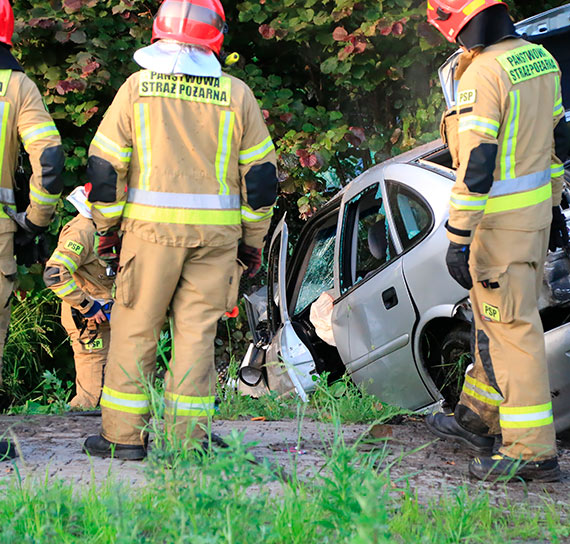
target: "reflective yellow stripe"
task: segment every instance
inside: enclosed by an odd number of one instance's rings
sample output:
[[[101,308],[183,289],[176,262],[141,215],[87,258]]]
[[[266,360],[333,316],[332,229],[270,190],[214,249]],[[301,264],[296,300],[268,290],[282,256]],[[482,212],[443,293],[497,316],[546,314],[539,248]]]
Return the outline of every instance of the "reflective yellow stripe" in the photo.
[[[9,205],[3,204],[0,208],[0,218],[6,218],[10,219],[10,217],[2,210],[3,206],[7,206],[13,210],[16,211],[16,206],[14,205]]]
[[[515,161],[518,132],[520,113],[520,90],[509,92],[510,102],[510,109],[502,144],[501,163],[501,179],[511,179],[516,177],[515,173],[516,159]]]
[[[260,222],[270,218],[273,216],[273,207],[267,212],[257,212],[253,211],[250,207],[246,206],[242,206],[241,211],[241,216],[243,221],[250,222]]]
[[[74,261],[64,254],[58,251],[55,251],[50,260],[58,262],[64,265],[67,270],[72,274],[77,270],[78,266]]]
[[[77,289],[78,288],[74,280],[72,279],[64,284],[63,286],[56,288],[52,289],[57,296],[62,297],[67,295],[71,293]]]
[[[452,192],[450,199],[450,205],[454,208],[460,210],[475,211],[484,210],[488,199],[488,195],[469,195],[457,194]]]
[[[463,389],[464,393],[482,402],[492,406],[499,406],[504,399],[494,388],[475,379],[466,374]]]
[[[102,215],[107,218],[113,218],[120,217],[123,213],[124,208],[125,206],[125,202],[121,202],[119,203],[114,203],[109,205],[97,204],[93,204],[93,208],[98,211]]]
[[[147,395],[138,393],[123,393],[104,386],[103,389],[100,404],[104,407],[123,412],[137,414],[145,414],[150,412],[149,403]]]
[[[562,101],[562,97],[560,91],[560,77],[557,75],[555,79],[555,100],[553,112],[553,116],[556,117],[564,112]]]
[[[552,164],[551,167],[551,177],[554,178],[558,178],[563,176],[564,174],[564,168],[563,164]]]
[[[495,138],[497,137],[500,125],[499,122],[492,119],[473,115],[460,118],[458,132],[460,133],[468,131],[477,131]]]
[[[531,206],[536,205],[551,198],[552,194],[552,187],[550,183],[536,189],[524,192],[488,198],[484,213],[489,214],[514,210]]]
[[[54,135],[59,136],[59,133],[54,123],[51,121],[32,126],[27,129],[20,134],[20,137],[24,146],[26,149],[32,143],[45,137]]]
[[[215,411],[214,404],[215,400],[215,396],[197,397],[173,394],[169,392],[165,392],[165,413],[178,416],[205,417],[213,415]]]
[[[229,194],[229,188],[226,181],[231,154],[232,140],[235,118],[234,112],[224,110],[221,113],[218,132],[218,146],[215,165],[216,171],[216,177],[220,185],[219,194],[224,195]]]
[[[239,156],[239,164],[248,164],[254,161],[261,159],[275,149],[272,141],[270,135],[261,142],[255,146],[245,149],[241,150]]]
[[[122,162],[130,162],[132,153],[132,147],[128,147],[122,148],[116,143],[109,138],[99,132],[97,132],[92,142],[93,145],[105,153],[110,155]]]
[[[149,111],[149,105],[145,103],[137,103],[134,105],[135,111],[135,131],[137,140],[136,145],[138,156],[140,172],[139,181],[139,188],[148,190],[150,187],[150,174],[152,161],[150,120]]]
[[[212,210],[192,209],[170,208],[161,208],[146,206],[128,202],[125,207],[124,212],[124,217],[137,220],[161,223],[205,225],[237,225],[241,224],[241,214],[240,210]]]
[[[531,428],[545,426],[553,423],[552,403],[549,402],[544,404],[531,406],[519,407],[505,407],[501,406],[499,410],[500,414],[500,424],[502,428]]]
[[[474,11],[485,4],[485,0],[474,0],[464,8],[463,9],[463,13],[468,16]]]
[[[62,193],[55,194],[51,194],[43,190],[30,185],[30,200],[31,200],[41,205],[46,205],[55,206],[57,203]]]
[[[0,71],[0,96],[5,96],[7,91],[9,82],[11,78],[12,70],[7,69],[3,69],[1,70]]]
[[[10,107],[10,103],[1,101],[0,104],[0,178],[2,174],[3,163],[6,147],[6,135],[8,123]],[[7,217],[3,211],[1,212]]]

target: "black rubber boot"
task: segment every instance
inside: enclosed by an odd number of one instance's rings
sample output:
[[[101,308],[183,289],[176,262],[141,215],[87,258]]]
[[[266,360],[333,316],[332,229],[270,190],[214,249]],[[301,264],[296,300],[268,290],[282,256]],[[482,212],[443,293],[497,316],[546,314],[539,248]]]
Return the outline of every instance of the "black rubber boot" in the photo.
[[[441,412],[429,415],[425,419],[426,425],[431,432],[440,438],[458,442],[466,446],[472,451],[481,454],[492,454],[495,441],[494,437],[483,436],[467,431],[458,424],[453,414],[445,414]]]
[[[87,438],[83,446],[83,451],[93,456],[108,458],[115,457],[113,458],[128,460],[143,460],[147,455],[147,451],[145,446],[139,445],[129,445],[117,444],[110,442],[100,435],[92,435]]]
[[[469,473],[477,479],[491,481],[506,481],[512,479],[521,479],[530,481],[549,482],[555,482],[560,480],[562,475],[557,458],[554,458],[542,461],[525,461],[512,458],[499,454],[488,457],[474,458],[469,465]]]
[[[12,459],[16,457],[17,453],[15,449],[11,443],[7,441],[0,441],[0,462]]]
[[[205,453],[209,451],[212,447],[225,448],[229,447],[227,443],[218,435],[212,432],[209,438],[207,435],[201,442],[199,450],[201,453]]]

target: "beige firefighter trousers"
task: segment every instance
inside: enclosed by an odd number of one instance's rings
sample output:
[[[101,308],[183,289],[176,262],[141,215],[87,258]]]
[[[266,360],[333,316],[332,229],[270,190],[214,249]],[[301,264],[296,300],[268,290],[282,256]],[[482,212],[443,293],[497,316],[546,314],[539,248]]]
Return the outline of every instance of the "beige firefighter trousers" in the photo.
[[[95,325],[90,323],[81,336],[73,319],[70,305],[62,301],[61,306],[61,321],[71,340],[74,356],[76,375],[76,395],[70,402],[71,408],[95,408],[99,402],[102,390],[104,369],[109,351],[110,335],[110,326],[108,322],[99,324],[97,335],[94,339]]]
[[[459,404],[456,409],[456,417],[463,426],[480,433],[482,427],[473,422],[479,418],[488,434],[502,434],[502,446],[500,452],[510,457],[539,460],[551,458],[556,455],[555,435],[543,330],[537,306],[550,229],[533,232],[527,232],[493,229],[477,229],[471,248],[470,268],[474,284],[470,294],[474,318],[474,365],[467,372]],[[484,287],[480,282],[488,279],[489,287]]]
[[[216,380],[214,361],[214,343],[218,320],[225,311],[233,307],[237,299],[240,277],[243,269],[237,260],[237,243],[221,247],[201,247],[191,248],[167,246],[148,242],[127,231],[124,236],[116,285],[116,298],[112,313],[111,343],[101,403],[102,409],[102,436],[114,443],[137,445],[143,443],[146,435],[145,426],[150,416],[150,403],[148,387],[155,375],[157,342],[168,311],[173,327],[173,353],[165,379],[165,421],[167,429],[183,442],[190,438],[199,439],[205,435],[204,426],[213,415]]]
[[[2,383],[2,359],[5,342],[9,326],[11,311],[11,296],[14,288],[17,270],[17,266],[14,257],[14,249],[13,245],[14,233],[12,232],[0,233],[0,386]]]

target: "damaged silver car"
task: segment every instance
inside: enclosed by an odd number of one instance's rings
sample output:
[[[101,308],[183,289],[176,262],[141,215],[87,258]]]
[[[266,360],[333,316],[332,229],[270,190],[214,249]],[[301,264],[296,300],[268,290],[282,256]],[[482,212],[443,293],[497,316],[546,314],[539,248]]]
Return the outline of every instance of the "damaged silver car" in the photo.
[[[240,391],[257,397],[271,390],[281,394],[295,392],[305,401],[315,386],[314,376],[327,372],[331,381],[348,372],[352,380],[383,401],[416,411],[439,403],[453,406],[458,400],[465,368],[470,361],[471,309],[467,292],[450,277],[444,261],[448,243],[444,226],[448,216],[448,202],[455,175],[447,147],[438,140],[368,169],[344,188],[306,224],[289,260],[287,223],[284,217],[275,229],[269,251],[267,287],[245,298],[253,341],[240,367]],[[563,250],[548,254],[539,307],[544,329],[556,430],[570,429],[570,260]],[[545,45],[557,59],[563,71],[563,102],[570,106],[569,56],[570,6],[560,7],[517,24],[517,29],[526,40]],[[456,52],[439,71],[448,105],[454,105],[455,93],[453,74],[457,60]]]

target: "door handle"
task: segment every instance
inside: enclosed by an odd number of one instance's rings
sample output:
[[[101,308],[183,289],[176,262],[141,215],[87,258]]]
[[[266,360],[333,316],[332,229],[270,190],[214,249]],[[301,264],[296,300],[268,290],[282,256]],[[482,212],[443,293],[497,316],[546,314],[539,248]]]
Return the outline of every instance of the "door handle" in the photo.
[[[396,291],[393,286],[382,293],[382,298],[385,308],[389,310],[394,307],[398,304],[398,299]]]

